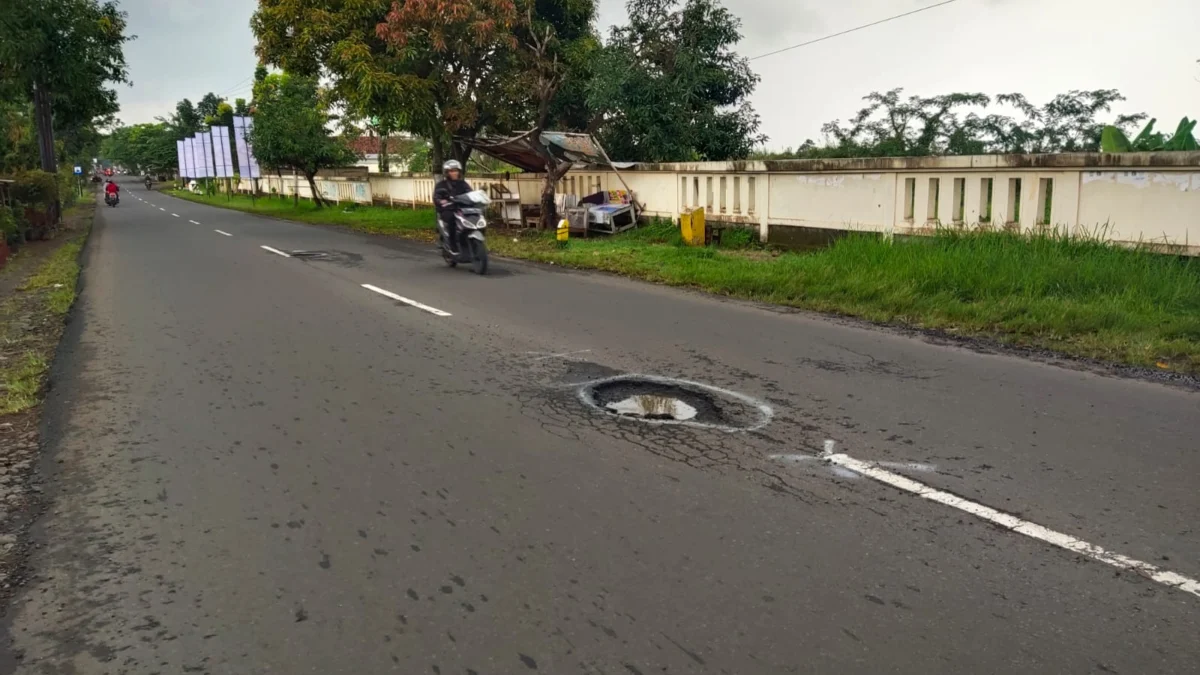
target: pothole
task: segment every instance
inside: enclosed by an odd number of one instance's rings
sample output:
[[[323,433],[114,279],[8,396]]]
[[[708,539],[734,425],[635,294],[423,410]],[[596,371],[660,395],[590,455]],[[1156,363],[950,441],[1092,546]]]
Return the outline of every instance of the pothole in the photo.
[[[769,424],[774,412],[768,404],[741,393],[692,381],[644,375],[623,375],[602,379],[583,386],[579,391],[580,400],[590,408],[613,416],[655,424],[678,424],[732,431],[755,430]]]

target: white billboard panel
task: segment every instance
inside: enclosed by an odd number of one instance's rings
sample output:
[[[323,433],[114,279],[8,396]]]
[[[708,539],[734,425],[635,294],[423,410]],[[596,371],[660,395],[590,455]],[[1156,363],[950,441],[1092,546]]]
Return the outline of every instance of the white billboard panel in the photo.
[[[253,118],[242,116],[234,116],[233,121],[233,127],[239,170],[242,177],[254,179],[261,178],[261,171],[256,159],[253,154],[253,147],[246,135],[253,129]]]
[[[231,154],[229,128],[224,126],[211,126],[213,152],[215,164],[215,175],[219,178],[232,178],[234,174],[234,168]]]
[[[181,177],[186,177],[186,167],[184,155],[184,140],[177,140],[177,159],[178,175]]]

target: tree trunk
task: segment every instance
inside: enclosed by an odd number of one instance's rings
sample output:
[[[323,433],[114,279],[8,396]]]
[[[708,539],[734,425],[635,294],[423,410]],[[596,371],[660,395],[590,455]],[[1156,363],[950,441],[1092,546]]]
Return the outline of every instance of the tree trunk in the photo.
[[[541,200],[542,229],[556,229],[560,218],[555,201],[555,190],[558,183],[571,167],[571,163],[552,161],[548,160],[545,180]]]
[[[320,194],[314,181],[315,172],[311,172],[305,171],[305,176],[311,191],[314,203],[318,209],[322,208],[327,204]]]
[[[442,173],[442,167],[445,161],[445,150],[443,142],[440,136],[435,133],[431,135],[430,142],[430,165],[431,172],[436,178],[440,178]]]
[[[380,172],[385,174],[390,173],[390,160],[388,150],[388,134],[380,132],[380,146],[378,167]]]
[[[49,91],[39,84],[34,84],[34,114],[37,131],[40,160],[42,170],[53,174],[57,173],[56,157],[54,150],[53,117]],[[56,197],[54,202],[50,207],[48,216],[51,223],[58,224],[61,210],[61,201]]]

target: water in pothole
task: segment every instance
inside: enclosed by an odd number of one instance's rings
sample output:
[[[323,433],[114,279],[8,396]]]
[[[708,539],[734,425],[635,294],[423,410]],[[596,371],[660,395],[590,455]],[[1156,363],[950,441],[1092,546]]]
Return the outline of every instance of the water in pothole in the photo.
[[[610,411],[619,415],[655,420],[674,420],[681,421],[694,419],[698,414],[695,408],[678,399],[659,395],[635,395],[616,402],[607,403],[605,407]]]

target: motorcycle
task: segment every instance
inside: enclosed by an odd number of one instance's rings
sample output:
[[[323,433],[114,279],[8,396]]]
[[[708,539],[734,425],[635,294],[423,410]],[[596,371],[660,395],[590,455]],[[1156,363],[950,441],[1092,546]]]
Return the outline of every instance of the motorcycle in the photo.
[[[105,204],[111,207],[116,207],[119,202],[119,196],[115,193],[106,193],[105,198]]]
[[[452,268],[460,263],[471,264],[475,273],[481,275],[487,274],[488,256],[484,234],[487,224],[484,208],[490,203],[489,197],[483,191],[473,191],[451,198],[456,208],[453,214],[456,220],[457,228],[456,236],[457,252],[450,245],[448,228],[439,216],[437,223],[439,236],[439,245],[443,259]]]
[[[147,190],[151,190],[152,188],[152,180],[148,175],[145,179],[144,183]]]

